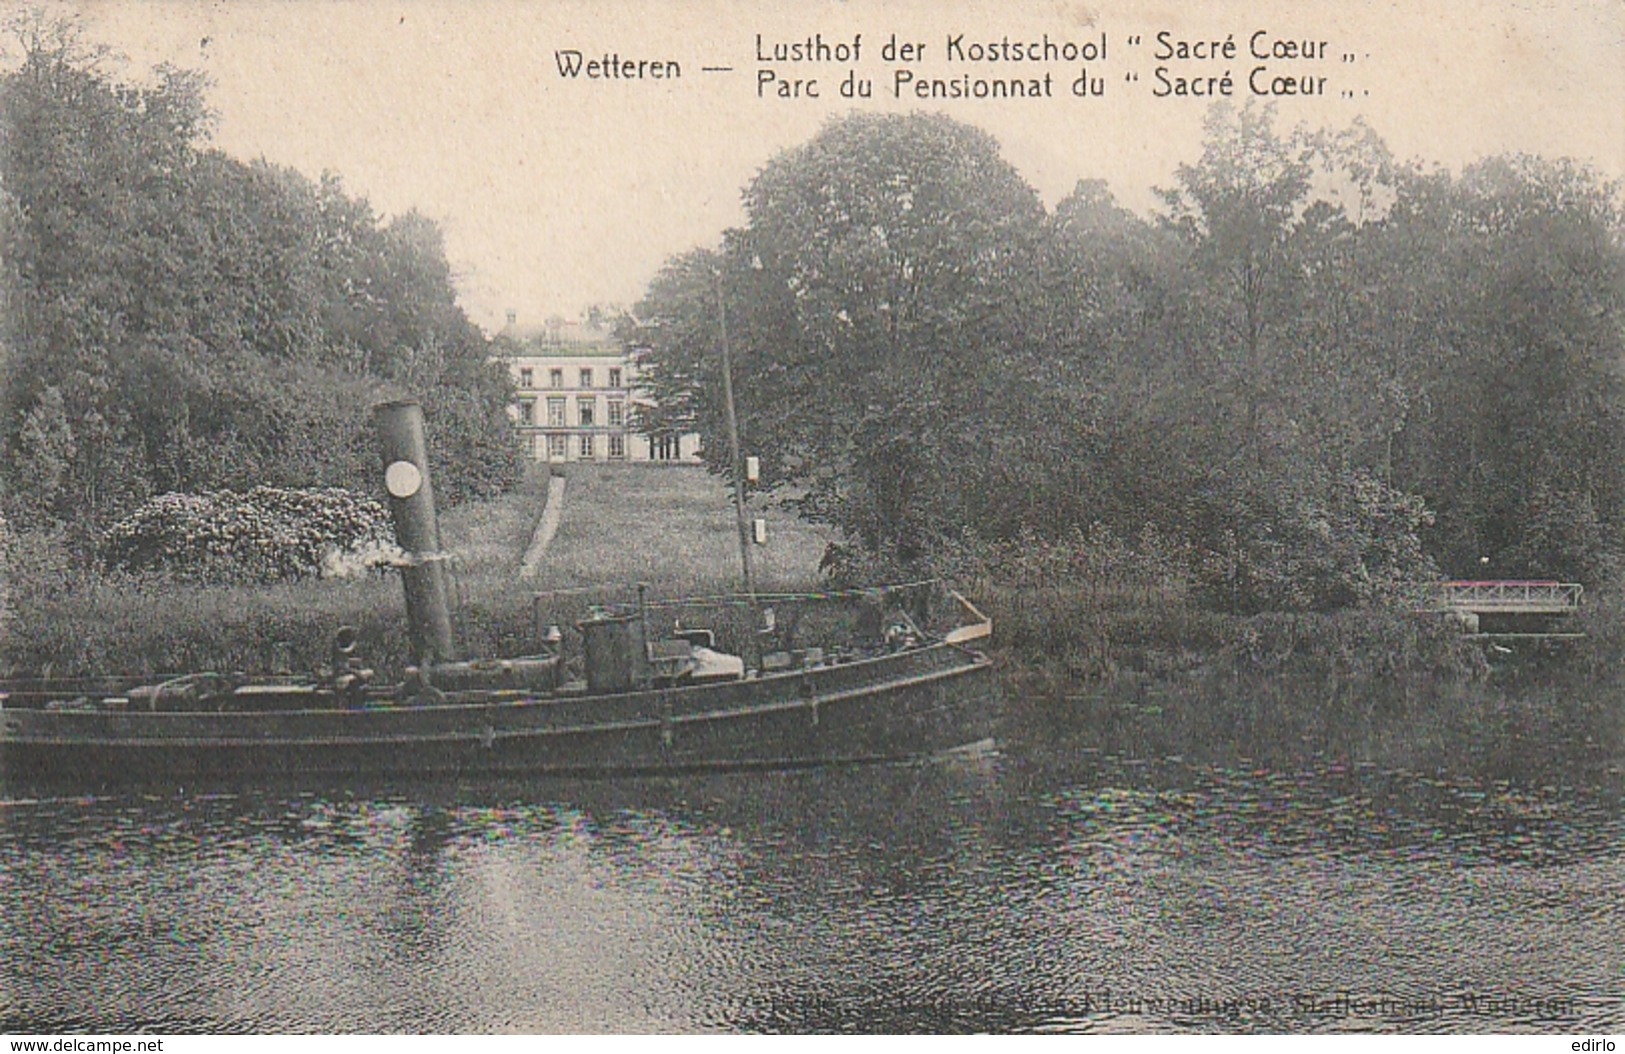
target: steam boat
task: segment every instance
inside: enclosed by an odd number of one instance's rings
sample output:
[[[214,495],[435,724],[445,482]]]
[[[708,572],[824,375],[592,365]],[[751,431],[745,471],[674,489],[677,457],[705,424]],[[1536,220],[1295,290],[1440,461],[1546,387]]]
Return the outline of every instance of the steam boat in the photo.
[[[380,684],[359,656],[354,631],[339,629],[328,661],[309,677],[252,678],[204,672],[165,678],[0,682],[0,776],[95,786],[106,782],[312,775],[449,776],[520,772],[596,774],[811,765],[926,757],[991,742],[995,690],[988,660],[974,646],[992,633],[989,621],[963,596],[926,585],[799,597],[747,594],[694,603],[638,600],[590,607],[568,636],[547,620],[539,597],[535,654],[509,660],[456,658],[419,406],[404,401],[379,407],[375,416],[383,452],[384,480],[398,541],[406,555],[400,568],[415,655],[399,684]],[[840,636],[814,644],[795,638],[802,619],[779,612],[806,602],[854,609],[827,625]],[[719,650],[716,630],[695,627],[693,612],[748,612],[741,656]]]

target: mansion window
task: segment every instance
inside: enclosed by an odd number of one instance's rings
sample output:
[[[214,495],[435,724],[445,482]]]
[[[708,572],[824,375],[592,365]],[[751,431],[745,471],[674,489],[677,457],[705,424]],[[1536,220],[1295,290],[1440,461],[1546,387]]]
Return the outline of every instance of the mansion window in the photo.
[[[590,434],[583,434],[578,437],[579,445],[579,456],[583,459],[589,459],[594,457],[594,436]]]
[[[608,371],[608,387],[615,389],[620,389],[623,385],[622,380],[622,370],[617,367],[611,367]]]
[[[578,399],[578,424],[582,426],[590,426],[594,425],[595,405],[596,399],[592,397],[583,397]]]
[[[614,427],[625,426],[625,403],[617,399],[607,400],[607,425]]]
[[[580,368],[580,387],[589,389],[593,387],[593,370],[590,368]]]
[[[555,433],[547,435],[547,446],[549,459],[564,459],[567,455],[567,436]]]
[[[564,387],[564,372],[562,368],[554,368],[549,371],[549,379],[550,387],[555,388],[560,388]]]
[[[548,416],[547,421],[548,426],[557,428],[566,426],[566,400],[562,397],[550,397],[547,401]]]
[[[625,437],[623,433],[611,433],[608,438],[608,456],[612,459],[622,459],[626,458]]]
[[[535,423],[535,401],[530,399],[520,400],[519,404],[521,423],[528,425]]]
[[[526,367],[519,370],[520,374],[519,385],[523,388],[532,388],[534,385],[534,372],[533,368]]]

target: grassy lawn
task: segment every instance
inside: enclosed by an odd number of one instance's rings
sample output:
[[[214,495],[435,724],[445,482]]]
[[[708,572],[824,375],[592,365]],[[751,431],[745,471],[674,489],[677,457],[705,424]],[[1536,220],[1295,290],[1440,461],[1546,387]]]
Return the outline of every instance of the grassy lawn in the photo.
[[[725,487],[698,468],[619,465],[571,466],[561,527],[533,580],[521,581],[517,572],[546,497],[546,473],[536,469],[518,489],[497,499],[453,508],[440,517],[443,546],[455,556],[450,566],[455,622],[464,655],[514,655],[533,650],[533,595],[539,591],[615,585],[611,598],[625,598],[633,582],[646,581],[655,597],[738,590],[739,566],[733,513]],[[209,670],[271,672],[307,670],[326,657],[333,632],[342,624],[357,627],[366,659],[386,674],[397,673],[408,651],[402,589],[396,575],[257,586],[197,586],[147,578],[104,580],[86,574],[72,589],[47,598],[22,599],[0,645],[0,671],[70,674]],[[761,588],[803,587],[813,582],[827,537],[780,511],[768,511],[770,544],[754,548]],[[564,621],[585,607],[585,600],[556,613]]]
[[[600,584],[647,582],[653,593],[666,595],[738,591],[743,587],[734,508],[726,486],[697,466],[569,465],[564,518],[535,581],[539,589],[558,589]],[[752,548],[756,585],[763,590],[802,588],[812,584],[831,534],[798,521],[792,514],[756,501],[750,514],[768,519],[768,544]]]

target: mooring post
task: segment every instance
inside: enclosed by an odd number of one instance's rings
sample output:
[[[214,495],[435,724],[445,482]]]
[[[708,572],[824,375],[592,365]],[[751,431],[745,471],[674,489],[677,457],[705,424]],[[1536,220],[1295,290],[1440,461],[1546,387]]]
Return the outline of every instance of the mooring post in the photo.
[[[420,665],[454,660],[456,656],[439,535],[428,464],[422,409],[417,401],[405,400],[375,406],[374,419],[397,543],[407,554],[407,564],[401,569],[414,661]]]

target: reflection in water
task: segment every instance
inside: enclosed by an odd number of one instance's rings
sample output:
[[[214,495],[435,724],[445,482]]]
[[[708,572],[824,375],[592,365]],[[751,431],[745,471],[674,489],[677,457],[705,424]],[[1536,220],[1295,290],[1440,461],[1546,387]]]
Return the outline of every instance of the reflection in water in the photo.
[[[1368,771],[1243,771],[1088,756],[621,782],[531,781],[484,785],[129,793],[103,798],[9,796],[0,807],[0,1029],[279,1031],[1154,1030],[1598,1031],[1625,1025],[1619,980],[1625,816],[1617,775],[1575,786],[1513,787]]]

